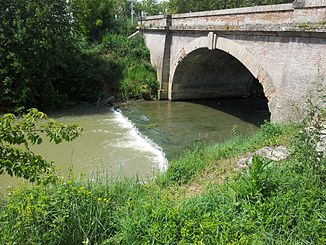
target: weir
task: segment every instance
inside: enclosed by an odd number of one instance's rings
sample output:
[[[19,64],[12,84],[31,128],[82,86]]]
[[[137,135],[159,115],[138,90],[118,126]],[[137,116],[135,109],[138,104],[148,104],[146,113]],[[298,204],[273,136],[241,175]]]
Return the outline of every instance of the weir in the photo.
[[[252,89],[251,85],[256,83],[260,84],[267,99],[272,121],[276,122],[297,120],[302,118],[306,111],[306,99],[311,96],[317,100],[320,96],[317,91],[317,87],[321,87],[326,91],[326,0],[308,0],[304,1],[296,1],[290,4],[283,4],[201,12],[170,15],[149,16],[139,22],[147,46],[151,54],[151,61],[156,69],[160,86],[159,95],[160,99],[179,100],[209,98],[244,97],[250,96]]]

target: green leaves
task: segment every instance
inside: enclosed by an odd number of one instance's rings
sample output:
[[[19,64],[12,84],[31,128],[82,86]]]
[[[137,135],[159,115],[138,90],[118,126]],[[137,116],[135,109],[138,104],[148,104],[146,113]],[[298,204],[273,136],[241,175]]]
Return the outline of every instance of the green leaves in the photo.
[[[66,125],[56,122],[52,119],[46,126],[42,126],[42,132],[46,132],[47,136],[49,137],[51,142],[53,142],[57,144],[61,143],[63,141],[71,141],[78,137],[79,133],[81,132],[81,128],[76,125]]]
[[[239,195],[240,195],[251,200],[260,200],[265,197],[268,193],[268,187],[270,184],[270,180],[266,172],[266,168],[270,162],[258,156],[253,156],[251,166],[247,170],[245,174],[241,175],[239,183]]]
[[[119,85],[122,97],[126,99],[152,99],[156,98],[159,85],[157,81],[155,71],[149,62],[149,52],[145,46],[143,38],[135,38],[129,39],[121,35],[109,34],[103,37],[102,42],[98,47],[102,52],[107,53],[112,57],[112,63],[116,64],[115,66],[121,80]]]
[[[35,145],[42,143],[45,136],[52,142],[57,144],[63,141],[70,141],[78,137],[83,129],[76,125],[65,125],[52,120],[46,121],[47,116],[36,109],[30,109],[28,113],[18,118],[12,114],[6,114],[0,117],[0,174],[6,173],[12,176],[20,177],[32,181],[30,182],[41,181],[46,176],[51,175],[54,171],[54,167],[52,163],[48,163],[42,156],[36,155],[29,150],[29,144]]]
[[[113,16],[112,11],[112,5],[113,5],[112,1],[96,0],[98,1],[88,0],[70,0],[70,6],[75,20],[80,29],[82,30],[84,35],[91,41],[97,41],[104,33],[108,31],[111,24],[112,20],[111,16]]]
[[[1,158],[0,163],[0,174],[6,173],[11,176],[15,176],[21,178],[23,178],[32,182],[39,181],[44,177],[49,174],[54,172],[54,167],[52,163],[48,163],[42,156],[36,155],[33,152],[27,151],[4,145],[0,145],[0,154]]]
[[[62,98],[64,93],[59,93],[58,79],[56,74],[61,73],[55,69],[61,59],[72,54],[76,51],[78,31],[75,27],[75,24],[69,11],[67,1],[63,0],[43,0],[45,1],[33,0],[29,1],[23,0],[0,0],[0,17],[1,15],[0,27],[0,110],[10,110],[21,106],[30,107],[35,106],[44,108],[48,104],[53,104],[57,103],[58,98]]]

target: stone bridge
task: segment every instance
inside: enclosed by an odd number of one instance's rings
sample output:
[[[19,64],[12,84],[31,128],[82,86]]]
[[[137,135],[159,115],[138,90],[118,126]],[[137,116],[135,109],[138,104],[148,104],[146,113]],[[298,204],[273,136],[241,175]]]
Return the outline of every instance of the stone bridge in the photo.
[[[300,119],[306,110],[306,102],[309,96],[316,98],[320,92],[320,88],[326,90],[326,0],[301,0],[288,4],[271,5],[212,11],[169,15],[150,16],[139,21],[139,28],[142,32],[151,55],[151,61],[157,71],[157,76],[160,83],[159,99],[180,100],[210,98],[245,97],[251,95],[251,85],[256,82],[262,85],[263,92],[267,99],[272,121],[286,121]]]

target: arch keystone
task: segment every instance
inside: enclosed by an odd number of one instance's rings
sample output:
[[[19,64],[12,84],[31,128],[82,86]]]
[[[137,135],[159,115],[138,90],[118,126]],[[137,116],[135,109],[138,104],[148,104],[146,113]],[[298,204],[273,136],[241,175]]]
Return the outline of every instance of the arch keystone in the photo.
[[[218,38],[217,34],[213,33],[214,32],[209,32],[207,38],[207,48],[210,50],[216,49],[217,38]]]

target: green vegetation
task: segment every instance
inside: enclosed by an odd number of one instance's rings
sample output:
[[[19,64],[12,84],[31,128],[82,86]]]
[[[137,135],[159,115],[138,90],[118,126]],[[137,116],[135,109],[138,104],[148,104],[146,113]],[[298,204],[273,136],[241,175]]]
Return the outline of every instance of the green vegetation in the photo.
[[[326,164],[325,155],[315,150],[319,135],[319,127],[322,119],[315,113],[311,113],[309,120],[297,125],[277,125],[265,124],[257,133],[247,137],[238,136],[222,144],[206,147],[198,145],[179,159],[171,163],[168,172],[158,175],[156,179],[143,184],[135,180],[122,179],[114,181],[103,179],[92,181],[86,179],[62,181],[47,185],[35,185],[31,187],[21,187],[11,191],[10,196],[3,197],[0,206],[0,242],[5,243],[32,244],[38,243],[61,244],[117,244],[150,244],[154,243],[165,244],[281,244],[322,244],[326,242],[325,206],[326,200],[325,177]],[[252,163],[247,169],[237,171],[236,164],[238,158],[265,145],[280,145],[287,145],[292,153],[289,159],[278,162],[269,161],[259,157],[254,157]]]
[[[201,172],[206,168],[210,167],[218,162],[251,152],[267,145],[271,146],[283,144],[287,143],[287,138],[291,136],[293,130],[296,130],[294,126],[288,126],[274,125],[267,123],[265,123],[259,132],[254,134],[247,138],[240,135],[236,135],[231,139],[223,143],[207,147],[204,147],[200,144],[196,145],[195,148],[184,153],[182,157],[171,165],[161,181],[169,183],[171,182],[182,183],[188,183],[196,174]]]
[[[75,20],[80,30],[81,30],[85,37],[92,41],[94,40],[98,40],[104,33],[108,32],[112,23],[111,19],[111,15],[112,1],[101,1],[79,0],[70,0],[70,6]]]
[[[36,155],[30,150],[29,145],[42,144],[44,136],[48,137],[50,141],[56,144],[60,143],[63,141],[70,141],[76,138],[81,133],[82,129],[76,125],[64,125],[53,120],[46,122],[45,123],[46,115],[36,109],[32,109],[21,118],[17,118],[12,114],[7,114],[3,116],[0,116],[0,175],[5,173],[14,176],[23,178],[33,182],[53,182],[56,178],[54,171],[54,164],[47,162],[41,155]]]
[[[321,122],[326,117],[311,107],[308,117],[303,123],[294,125],[274,125],[267,123],[256,133],[247,137],[237,135],[226,143],[210,146],[196,145],[177,160],[171,163],[167,171],[144,183],[138,180],[122,179],[117,180],[99,179],[95,181],[80,179],[62,180],[55,175],[52,164],[30,151],[29,145],[41,144],[45,137],[56,143],[73,140],[82,131],[77,125],[64,125],[51,121],[45,121],[45,115],[34,108],[18,119],[11,113],[0,117],[0,173],[20,177],[36,183],[32,185],[14,188],[0,198],[0,244],[154,244],[326,244],[326,185],[326,156],[315,149],[320,136]],[[53,109],[71,102],[86,101],[95,101],[101,96],[119,92],[126,99],[154,98],[158,86],[153,69],[149,63],[149,55],[141,38],[131,39],[125,38],[133,29],[133,23],[128,24],[129,6],[127,0],[98,1],[32,0],[0,0],[0,111],[16,110],[20,112],[32,107]],[[272,2],[192,1],[171,0],[166,6],[149,0],[135,6],[138,13],[143,8],[150,14],[158,14],[168,8],[170,12],[184,12],[263,4]],[[286,160],[275,163],[254,155],[251,165],[242,170],[237,168],[238,159],[266,145],[287,145],[291,150],[291,156]]]
[[[157,92],[157,84],[154,72],[149,63],[149,56],[142,39],[128,41],[126,36],[134,30],[135,26],[125,19],[129,6],[126,1],[120,1],[125,10],[119,14],[119,19],[114,20],[114,13],[118,13],[121,9],[116,1],[93,0],[75,1],[55,0],[37,1],[14,0],[10,1],[0,0],[0,107],[0,111],[21,111],[33,107],[41,109],[53,109],[58,108],[81,101],[96,102],[103,93],[107,96],[112,95],[112,88],[115,88],[115,95],[123,94],[128,98],[154,98]],[[95,46],[99,46],[107,49],[100,52]],[[103,37],[105,43],[99,44]],[[108,42],[110,34],[112,42]],[[137,88],[130,88],[136,84]],[[120,93],[120,81],[122,88]]]
[[[116,67],[122,71],[119,77],[118,85],[123,97],[126,99],[152,99],[156,98],[157,93],[159,86],[154,69],[149,62],[150,56],[149,52],[145,46],[142,36],[129,39],[121,35],[108,34],[104,36],[101,43],[97,48],[113,62],[117,63]],[[117,70],[116,74],[119,73]]]
[[[0,14],[1,18],[0,27],[0,103],[2,109],[24,106],[29,107],[33,106],[44,107],[48,104],[52,104],[64,97],[61,93],[59,86],[56,85],[62,81],[53,75],[56,70],[60,73],[59,67],[62,62],[61,57],[71,56],[77,52],[75,43],[78,37],[78,35],[72,25],[72,19],[67,10],[67,6],[66,1],[62,0],[31,1],[17,0],[10,1],[0,0]]]

